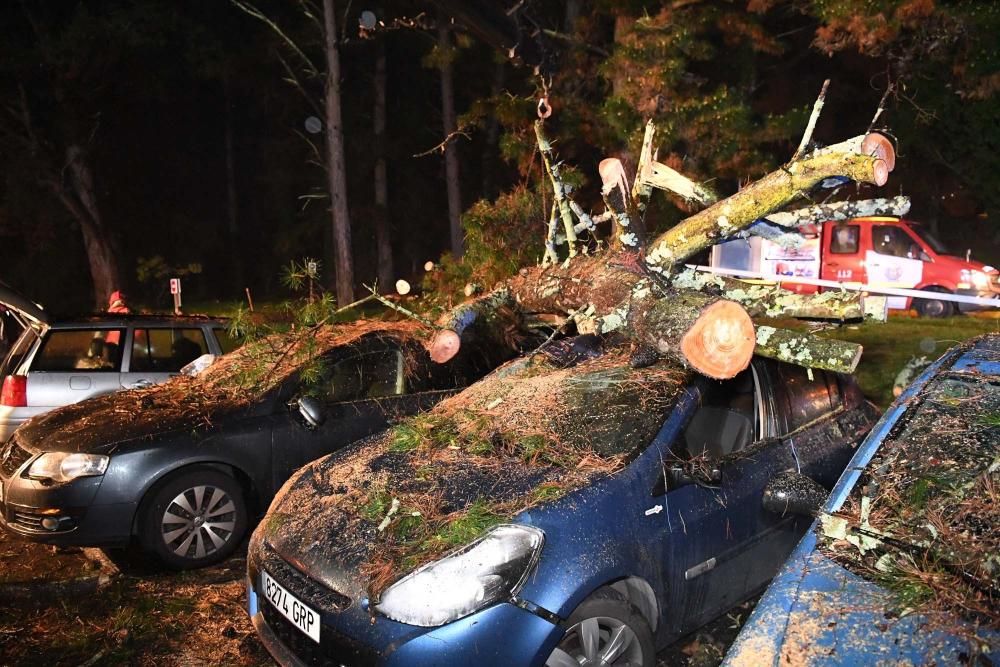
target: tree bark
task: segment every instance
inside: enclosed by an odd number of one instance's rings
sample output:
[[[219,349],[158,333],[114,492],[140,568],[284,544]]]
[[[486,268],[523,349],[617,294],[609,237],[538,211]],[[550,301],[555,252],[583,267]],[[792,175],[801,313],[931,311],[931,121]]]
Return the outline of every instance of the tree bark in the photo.
[[[534,126],[537,143],[553,188],[554,200],[558,208],[560,219],[562,220],[569,248],[570,257],[576,256],[575,244],[576,240],[575,227],[565,188],[560,175],[559,165],[552,150],[551,144],[544,134],[542,120],[536,120]]]
[[[325,50],[327,61],[327,72],[325,90],[326,139],[328,187],[331,200],[332,230],[336,263],[336,295],[338,304],[351,303],[354,299],[353,257],[350,224],[347,201],[346,170],[345,166],[340,84],[341,72],[337,38],[334,0],[323,0]]]
[[[808,191],[830,176],[844,176],[856,181],[884,185],[889,173],[888,160],[854,151],[859,150],[865,138],[857,138],[858,149],[854,149],[852,141],[815,152],[769,174],[733,195],[689,217],[654,240],[646,257],[647,265],[657,270],[668,271],[688,258],[741,231],[757,220],[784,206],[802,193]]]
[[[882,198],[863,200],[851,200],[817,205],[792,211],[772,213],[766,216],[765,220],[780,226],[796,228],[809,224],[818,224],[829,221],[845,221],[856,217],[879,216],[904,216],[910,209],[910,198],[905,196],[898,196],[893,198]]]
[[[760,326],[756,333],[756,354],[766,357],[810,368],[829,370],[842,373],[853,373],[861,357],[863,349],[859,344],[831,339],[822,338],[810,334],[764,326]]]
[[[64,182],[51,181],[50,185],[64,206],[79,223],[93,283],[95,305],[99,310],[107,307],[109,294],[123,288],[114,241],[104,224],[97,201],[92,170],[85,151],[80,145],[72,144],[66,149],[66,166],[68,177]]]
[[[395,278],[388,214],[388,191],[386,150],[387,146],[386,133],[386,89],[387,85],[386,62],[386,53],[384,37],[378,36],[375,41],[374,96],[374,132],[375,154],[374,181],[374,199],[375,203],[374,220],[378,265],[377,272],[379,288],[383,290],[391,290]]]
[[[461,224],[461,206],[459,168],[457,149],[455,142],[449,140],[457,128],[455,110],[453,71],[451,60],[451,47],[450,27],[442,20],[438,28],[438,46],[441,52],[440,70],[443,128],[446,142],[444,153],[449,225],[452,255],[458,260],[464,253],[464,236]]]

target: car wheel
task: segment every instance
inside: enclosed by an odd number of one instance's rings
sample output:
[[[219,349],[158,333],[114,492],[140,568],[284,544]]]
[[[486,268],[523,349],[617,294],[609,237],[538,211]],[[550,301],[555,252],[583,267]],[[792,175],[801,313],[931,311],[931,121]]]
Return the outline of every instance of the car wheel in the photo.
[[[546,667],[594,667],[601,666],[630,667],[652,667],[655,663],[655,650],[652,633],[648,624],[641,614],[624,596],[609,588],[603,588],[593,594],[577,607],[566,622],[567,631],[546,661]]]
[[[955,311],[955,304],[949,301],[938,299],[928,298],[930,299],[915,299],[914,306],[921,317],[941,318],[953,315]],[[929,287],[924,291],[946,293],[951,293],[944,289],[937,287]]]
[[[142,544],[146,550],[154,554],[167,566],[179,569],[197,568],[222,561],[238,547],[247,530],[247,512],[242,489],[237,480],[220,472],[202,469],[179,473],[160,486],[154,493],[142,518],[139,530]]]

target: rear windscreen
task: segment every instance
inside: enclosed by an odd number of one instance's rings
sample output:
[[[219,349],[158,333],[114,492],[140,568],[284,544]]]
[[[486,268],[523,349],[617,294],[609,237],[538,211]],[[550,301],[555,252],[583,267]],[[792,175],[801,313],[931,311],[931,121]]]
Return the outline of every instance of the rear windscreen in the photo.
[[[67,372],[78,370],[117,372],[120,368],[121,350],[118,342],[124,338],[124,329],[78,329],[51,331],[44,338],[41,348],[31,364],[31,372]]]

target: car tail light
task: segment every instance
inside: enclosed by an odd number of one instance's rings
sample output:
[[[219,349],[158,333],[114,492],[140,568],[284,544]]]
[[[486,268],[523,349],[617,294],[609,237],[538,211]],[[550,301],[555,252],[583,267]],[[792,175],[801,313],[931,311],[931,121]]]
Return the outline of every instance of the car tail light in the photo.
[[[0,405],[11,407],[27,407],[27,377],[22,375],[9,375],[5,377],[0,394]]]

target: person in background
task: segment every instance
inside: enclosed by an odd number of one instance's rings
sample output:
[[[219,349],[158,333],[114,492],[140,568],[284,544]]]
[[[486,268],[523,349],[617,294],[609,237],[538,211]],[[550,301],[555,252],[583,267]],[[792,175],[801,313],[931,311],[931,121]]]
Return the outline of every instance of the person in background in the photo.
[[[130,314],[131,312],[126,303],[126,299],[125,295],[122,291],[116,290],[111,293],[109,300],[108,313],[123,314]],[[113,345],[117,347],[110,349],[116,353],[117,349],[120,344],[120,332],[116,331],[110,331],[106,336],[104,341],[106,345]]]

